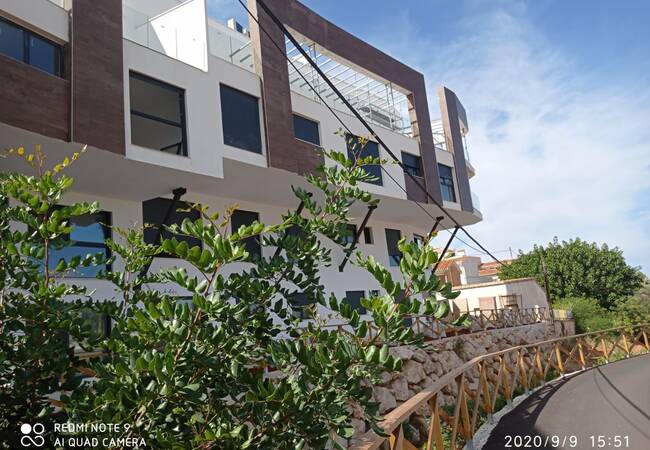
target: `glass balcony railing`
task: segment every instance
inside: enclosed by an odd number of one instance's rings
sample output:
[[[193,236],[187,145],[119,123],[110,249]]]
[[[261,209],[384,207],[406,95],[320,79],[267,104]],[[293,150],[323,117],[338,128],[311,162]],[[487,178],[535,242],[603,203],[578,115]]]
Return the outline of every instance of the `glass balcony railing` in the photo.
[[[250,71],[254,72],[252,49],[250,39],[244,34],[232,31],[226,27],[219,24],[211,23],[208,26],[208,45],[210,54]]]
[[[181,15],[184,5],[193,6],[188,3],[171,10],[175,13],[174,17],[166,11],[154,17],[150,16],[123,3],[123,34],[124,38],[167,56],[203,70],[207,72],[207,50],[204,26],[203,30],[180,26],[189,19]],[[196,13],[188,9],[188,13]],[[196,19],[188,14],[191,19]]]

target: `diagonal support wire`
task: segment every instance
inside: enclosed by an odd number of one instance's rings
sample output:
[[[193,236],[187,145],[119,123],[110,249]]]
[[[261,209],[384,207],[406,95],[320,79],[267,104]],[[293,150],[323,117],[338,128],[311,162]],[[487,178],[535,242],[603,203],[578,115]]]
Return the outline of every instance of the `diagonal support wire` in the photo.
[[[451,243],[455,237],[456,234],[459,228],[457,225],[452,233],[449,239],[439,257],[438,261],[435,265],[433,271],[434,274],[442,260],[444,256],[448,250]]]
[[[339,271],[342,273],[350,257],[356,248],[361,234],[364,230],[373,212],[377,207],[377,205],[370,205],[367,212],[365,217],[361,224],[357,229],[353,238],[353,241],[350,247],[345,252],[345,256],[343,260],[339,266]]]
[[[431,238],[436,231],[438,226],[444,218],[444,216],[437,216],[435,221],[429,233],[429,237]]]
[[[180,187],[172,190],[173,196],[172,202],[169,206],[162,221],[158,226],[157,232],[153,242],[155,245],[159,244],[162,236],[164,226],[165,226],[171,217],[172,213],[175,209],[182,196],[186,194],[187,189],[183,187]],[[153,261],[153,257],[152,260],[142,269],[140,273],[140,277],[144,277],[148,272]]]
[[[283,245],[286,238],[288,234],[288,230],[285,230],[279,244],[274,253],[272,259],[276,258],[279,255],[282,250]],[[296,210],[294,214],[297,216],[300,216],[304,208],[304,202],[302,199]],[[313,195],[310,193],[308,193],[309,197]]]

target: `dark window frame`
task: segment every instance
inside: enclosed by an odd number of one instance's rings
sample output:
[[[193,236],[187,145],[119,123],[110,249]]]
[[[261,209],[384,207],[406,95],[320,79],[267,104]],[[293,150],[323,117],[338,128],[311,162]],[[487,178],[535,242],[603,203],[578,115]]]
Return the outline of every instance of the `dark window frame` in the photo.
[[[397,245],[402,236],[401,230],[385,228],[385,233],[387,248],[389,263],[389,267],[398,267],[400,263],[402,255]],[[392,232],[397,232],[398,236],[394,243],[394,248],[392,248],[391,242],[393,239],[389,237],[389,233],[392,234]]]
[[[404,166],[404,171],[411,174],[413,176],[417,177],[422,178],[423,175],[422,160],[421,156],[402,151],[402,163]],[[407,161],[411,158],[417,161],[417,167],[412,163],[415,161]]]
[[[5,54],[2,55],[24,63],[36,69],[54,76],[61,78],[64,76],[63,71],[63,56],[64,54],[62,45],[42,35],[11,21],[4,17],[0,17],[0,21],[18,29],[22,32],[22,38],[23,42],[22,53],[23,51],[22,59],[17,59]],[[31,63],[31,38],[36,38],[52,46],[54,50],[54,72],[47,71]]]
[[[350,147],[359,141],[360,136],[354,135],[347,133],[345,137],[348,159],[353,160],[355,159],[355,151],[359,151],[357,157],[363,159],[369,156],[380,158],[380,153],[379,144],[376,142],[371,140],[367,140],[366,144],[363,148],[354,150]],[[362,167],[365,172],[375,176],[379,179],[372,181],[364,181],[367,183],[379,186],[383,186],[382,168],[380,164],[373,164]],[[368,154],[369,150],[375,148],[376,148],[376,155]]]
[[[88,241],[80,241],[71,239],[70,235],[74,230],[74,219],[78,217],[84,217],[86,215],[74,216],[70,216],[69,225],[73,227],[73,231],[66,238],[72,243],[66,247],[68,249],[76,247],[98,249],[94,253],[98,253],[103,249],[108,260],[112,255],[110,248],[106,244],[106,240],[112,238],[111,226],[112,228],[112,215],[111,211],[101,210],[95,213],[87,215],[104,215],[105,221],[98,222],[103,230],[103,243]],[[76,278],[82,279],[87,278],[96,278],[96,275],[83,275],[75,271],[66,277],[73,279]],[[48,261],[55,266],[63,258],[55,259],[51,256]],[[106,272],[112,272],[112,264],[109,262],[104,265]],[[60,209],[66,207],[63,205],[56,205],[54,209]],[[79,254],[84,257],[89,252],[84,252]],[[50,251],[56,251],[56,249],[50,249]],[[78,255],[73,255],[73,257]]]
[[[175,224],[180,225],[185,218],[195,221],[201,218],[201,213],[193,208],[190,212],[184,213],[179,213],[177,209],[186,209],[190,208],[191,204],[181,200],[177,200],[173,210],[171,212],[168,223],[163,224],[159,223],[165,218],[166,208],[160,215],[160,219],[154,223],[146,219],[145,208],[145,204],[153,205],[153,201],[163,202],[168,209],[174,200],[162,197],[156,197],[142,202],[142,215],[143,223],[154,225],[157,227],[152,229],[148,228],[145,229],[143,238],[146,243],[151,244],[160,245],[164,239],[170,239],[174,237],[179,241],[186,241],[190,248],[196,246],[202,247],[202,242],[198,239],[187,236],[170,233],[163,227]],[[155,256],[158,258],[178,258],[177,256],[164,252]],[[154,237],[158,235],[158,227],[162,227],[160,237],[156,243],[150,236]],[[180,214],[182,214],[181,220],[177,221],[171,220]]]
[[[302,292],[294,292],[289,295],[288,303],[289,302],[291,310],[291,315],[295,318],[302,320],[310,319],[306,312],[306,309],[311,305],[316,303],[310,300],[306,293]]]
[[[352,309],[357,311],[360,314],[364,314],[368,311],[361,304],[360,300],[366,297],[366,292],[363,290],[346,290],[345,295],[346,302],[350,305]],[[353,295],[358,296],[358,300],[356,297],[357,302],[351,302],[351,296]]]
[[[178,128],[181,130],[181,141],[159,149],[152,149],[163,152],[177,145],[176,155],[185,157],[189,156],[187,137],[186,102],[185,89],[135,71],[129,70],[129,79],[134,78],[143,82],[152,84],[169,91],[178,94],[179,112],[180,122],[176,122],[171,120],[140,111],[133,108],[129,99],[130,114],[149,120]],[[131,132],[131,143],[134,145],[140,145],[133,142],[133,133]],[[129,82],[129,94],[131,87]],[[132,131],[133,125],[131,122],[131,129]]]
[[[321,147],[320,129],[320,123],[312,119],[302,115],[295,113],[292,113],[292,118],[294,133],[294,137],[299,140],[307,143],[312,144],[318,147]],[[297,134],[296,119],[306,122],[308,122],[315,125],[316,131],[315,137],[317,142],[311,140],[306,137],[299,137]]]
[[[442,196],[443,200],[455,203],[457,202],[455,191],[453,175],[454,171],[453,167],[444,164],[438,163],[439,174]],[[443,167],[449,170],[449,176],[443,176],[441,168]]]
[[[370,245],[374,244],[374,239],[373,232],[371,227],[364,227],[363,233],[364,239],[365,244]]]
[[[260,221],[260,216],[259,212],[237,209],[234,210],[230,219],[231,221],[231,232],[235,233],[240,227],[249,225],[256,221]],[[259,236],[251,236],[241,241],[241,242],[249,253],[250,257],[255,258],[262,258],[262,249],[261,240]],[[248,215],[256,217],[249,223],[245,224],[241,224],[235,228],[235,222],[234,218],[237,213],[240,213],[244,215]]]
[[[219,93],[222,124],[222,134],[223,144],[239,149],[251,152],[257,154],[263,154],[264,152],[262,134],[262,127],[260,113],[260,98],[242,90],[224,83],[219,83]],[[257,133],[255,147],[251,146],[247,147],[233,141],[227,140],[226,125],[224,107],[224,91],[229,91],[255,100],[257,112],[255,121],[257,129],[255,130]]]
[[[346,226],[348,233],[345,237],[345,240],[346,244],[352,245],[354,243],[354,239],[358,230],[356,225],[354,224],[347,224]]]

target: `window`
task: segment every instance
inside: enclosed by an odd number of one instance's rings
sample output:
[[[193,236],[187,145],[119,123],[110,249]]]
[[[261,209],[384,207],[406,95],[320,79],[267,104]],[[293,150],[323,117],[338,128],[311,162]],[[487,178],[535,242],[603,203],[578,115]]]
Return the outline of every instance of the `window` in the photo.
[[[305,293],[300,292],[296,292],[289,296],[289,302],[291,306],[292,314],[295,318],[304,319],[310,318],[307,312],[307,307],[313,303],[309,299]]]
[[[110,238],[111,215],[107,212],[102,211],[97,213],[74,217],[71,218],[70,223],[72,230],[68,237],[70,245],[66,247],[58,249],[54,248],[50,250],[49,259],[49,264],[51,269],[55,268],[60,260],[70,261],[73,257],[78,256],[82,258],[89,254],[103,253],[107,259],[110,255],[110,251],[105,243],[106,239]],[[84,267],[78,267],[72,276],[83,278],[95,278],[100,271],[110,271],[110,265],[103,265]]]
[[[345,242],[350,245],[352,245],[354,241],[355,236],[357,232],[357,227],[353,224],[348,224],[346,225],[347,229],[347,233],[345,237]]]
[[[372,244],[374,243],[372,231],[372,228],[368,227],[364,227],[364,240],[366,244]]]
[[[420,235],[416,234],[414,234],[414,241],[420,249],[421,248],[424,246],[424,237]]]
[[[194,221],[200,219],[200,212],[194,209],[190,209],[190,205],[186,202],[180,201],[175,202],[175,206],[173,200],[164,198],[156,198],[143,202],[143,223],[153,225],[144,229],[144,239],[147,244],[159,244],[166,239],[176,238],[179,242],[183,241],[187,242],[190,248],[202,245],[199,239],[172,233],[165,229],[164,225],[169,226],[175,224],[180,226],[184,219],[188,219]],[[157,255],[161,257],[174,257],[176,256],[165,253]],[[157,239],[160,232],[160,240]]]
[[[320,146],[319,128],[318,123],[314,121],[295,114],[293,114],[293,119],[294,133],[295,137],[299,139],[304,141],[309,142],[315,145]]]
[[[361,299],[365,297],[365,292],[362,290],[346,291],[346,300],[353,310],[355,310],[361,314],[366,313],[366,309],[361,305]]]
[[[422,177],[421,158],[418,156],[410,154],[411,153],[402,152],[402,160],[404,167],[404,171],[412,175],[413,176]]]
[[[58,76],[62,76],[62,51],[61,46],[33,33],[32,32],[4,19],[0,18],[0,53],[33,66],[48,73]]]
[[[254,222],[259,220],[259,214],[256,212],[241,210],[235,210],[231,218],[231,230],[234,234],[240,227],[250,225]],[[261,245],[259,236],[252,236],[242,241],[244,246],[251,256],[261,257]]]
[[[187,156],[187,145],[185,115],[185,94],[184,90],[174,86],[134,72],[130,72],[129,88],[130,92],[131,142],[132,144],[176,155]]]
[[[454,185],[452,167],[441,164],[438,165],[442,195],[443,200],[452,202],[456,202],[456,197],[454,189]]]
[[[400,230],[390,229],[385,229],[389,261],[389,266],[399,266],[401,258],[401,253],[398,247],[398,243],[401,238],[401,234]]]
[[[359,137],[347,134],[346,137],[348,156],[350,160],[358,159],[359,158],[364,159],[370,156],[377,158],[379,157],[379,151],[378,144],[373,141],[367,141],[364,147],[360,148]],[[365,172],[377,178],[376,180],[367,182],[378,185],[383,185],[382,179],[381,166],[377,164],[372,165],[367,165],[363,166]]]
[[[255,97],[222,84],[220,86],[222,121],[224,140],[225,144],[257,153],[262,153],[261,134],[258,99]]]
[[[87,309],[81,311],[82,320],[85,326],[89,327],[90,331],[90,339],[97,339],[110,336],[111,328],[111,320],[110,316]],[[67,347],[71,346],[78,350],[82,349],[77,341],[66,332],[64,331],[61,335],[64,343]]]

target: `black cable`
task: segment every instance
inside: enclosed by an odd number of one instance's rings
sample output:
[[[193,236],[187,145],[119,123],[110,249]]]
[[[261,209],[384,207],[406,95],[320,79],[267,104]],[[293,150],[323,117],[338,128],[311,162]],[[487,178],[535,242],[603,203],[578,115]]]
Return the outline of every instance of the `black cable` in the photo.
[[[450,214],[444,208],[426,189],[414,176],[407,171],[402,163],[368,123],[340,92],[331,81],[305,51],[300,44],[262,0],[256,0],[259,4],[283,33],[308,62],[312,67],[353,114],[392,158],[412,180],[441,211],[478,246],[495,261],[502,265],[505,265],[492,254],[479,242]],[[289,63],[321,101],[335,117],[338,121],[350,134],[354,134],[327,103],[320,94],[299,70],[291,60],[286,53],[286,48],[282,49],[275,41],[270,34],[261,24],[242,0],[238,0],[241,5],[269,38],[273,44],[284,56]],[[380,165],[390,179],[406,193],[397,180]],[[414,201],[431,219],[436,220],[419,202]],[[474,250],[469,244],[457,238]]]

